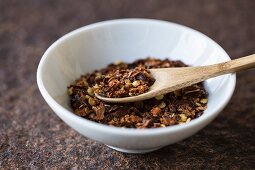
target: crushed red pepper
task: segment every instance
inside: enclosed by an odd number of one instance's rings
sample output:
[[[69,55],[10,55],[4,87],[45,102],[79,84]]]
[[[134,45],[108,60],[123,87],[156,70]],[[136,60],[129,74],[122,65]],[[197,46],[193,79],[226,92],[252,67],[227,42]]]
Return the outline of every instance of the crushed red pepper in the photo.
[[[139,66],[131,69],[127,68],[121,68],[116,70],[112,70],[107,73],[106,75],[102,75],[99,81],[97,81],[95,85],[93,87],[94,92],[97,93],[102,96],[112,98],[116,98],[134,96],[141,94],[142,94],[148,91],[150,86],[155,82],[155,80],[150,74],[149,70],[145,69],[145,67],[141,65]]]
[[[68,87],[68,93],[70,97],[71,108],[74,110],[75,114],[96,122],[113,126],[132,128],[151,128],[164,127],[173,125],[186,123],[202,115],[206,107],[208,99],[208,94],[204,88],[203,84],[199,83],[167,94],[158,96],[154,98],[138,102],[117,104],[104,102],[96,98],[94,93],[96,91],[108,97],[122,97],[136,95],[143,92],[153,84],[154,80],[146,69],[157,68],[180,67],[186,67],[187,65],[180,61],[172,61],[168,59],[162,60],[151,58],[147,58],[145,59],[138,60],[130,64],[124,63],[110,64],[107,67],[89,74],[83,75]],[[128,84],[138,80],[142,82],[137,86],[131,86],[129,88],[122,87]],[[119,83],[115,84],[114,88],[110,88],[110,83],[106,84],[101,82],[109,82],[113,80],[116,82],[116,79]],[[133,92],[131,89],[141,86],[145,88],[142,90]],[[102,92],[99,90],[101,85]]]

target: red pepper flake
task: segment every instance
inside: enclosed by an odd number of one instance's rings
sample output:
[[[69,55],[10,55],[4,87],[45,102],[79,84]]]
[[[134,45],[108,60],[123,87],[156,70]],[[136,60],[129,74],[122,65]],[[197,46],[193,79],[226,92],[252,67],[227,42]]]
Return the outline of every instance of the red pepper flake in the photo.
[[[161,111],[162,110],[158,107],[155,107],[151,109],[151,112],[154,117],[158,117]]]
[[[100,103],[100,105],[96,107],[95,108],[96,115],[95,118],[96,120],[100,120],[104,119],[105,107],[103,103]]]

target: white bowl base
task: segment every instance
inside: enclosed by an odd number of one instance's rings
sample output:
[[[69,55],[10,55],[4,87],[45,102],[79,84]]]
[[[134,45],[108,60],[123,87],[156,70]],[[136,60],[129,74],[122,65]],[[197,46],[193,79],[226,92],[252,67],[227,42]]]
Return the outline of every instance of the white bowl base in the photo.
[[[107,147],[111,148],[118,151],[126,153],[139,154],[143,154],[151,152],[159,149],[163,147],[159,147],[148,149],[125,149],[111,146],[107,145],[105,146],[109,146]]]

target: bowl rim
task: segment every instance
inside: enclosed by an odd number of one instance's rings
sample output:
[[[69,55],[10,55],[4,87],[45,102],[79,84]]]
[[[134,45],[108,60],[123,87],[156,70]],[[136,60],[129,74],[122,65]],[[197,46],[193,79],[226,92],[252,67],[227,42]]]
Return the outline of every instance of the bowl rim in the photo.
[[[48,104],[54,111],[58,109],[58,114],[60,114],[75,122],[81,126],[85,127],[92,127],[97,129],[97,131],[102,131],[113,134],[122,134],[130,136],[142,136],[159,135],[166,134],[172,132],[180,131],[198,126],[209,118],[215,115],[215,118],[219,112],[222,111],[232,97],[235,88],[236,82],[236,74],[234,73],[230,74],[229,78],[230,88],[231,88],[226,95],[226,100],[222,102],[222,104],[212,110],[210,113],[204,114],[200,117],[196,119],[194,119],[188,123],[179,125],[170,126],[163,128],[151,128],[147,129],[127,128],[111,126],[95,122],[81,117],[66,109],[57,102],[53,98],[48,92],[44,86],[42,79],[42,71],[44,67],[46,59],[48,58],[51,51],[53,49],[58,45],[67,39],[75,35],[95,28],[102,27],[109,25],[128,23],[144,23],[165,24],[170,25],[193,32],[207,39],[224,53],[228,60],[232,60],[221,46],[209,37],[202,33],[189,27],[179,24],[167,21],[151,19],[133,18],[128,18],[126,19],[118,19],[103,21],[84,26],[74,30],[68,33],[61,37],[52,44],[46,51],[43,55],[39,63],[37,71],[37,84],[40,92],[45,100]]]

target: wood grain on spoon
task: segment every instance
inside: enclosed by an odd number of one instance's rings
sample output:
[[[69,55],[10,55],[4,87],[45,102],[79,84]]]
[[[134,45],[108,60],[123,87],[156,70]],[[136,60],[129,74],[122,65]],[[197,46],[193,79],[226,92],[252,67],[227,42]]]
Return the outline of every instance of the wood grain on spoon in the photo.
[[[255,54],[229,61],[217,64],[210,65],[206,66],[190,67],[166,68],[154,69],[149,69],[152,76],[156,79],[155,83],[151,86],[149,91],[143,94],[136,96],[120,98],[111,98],[103,97],[97,94],[95,96],[101,100],[108,102],[117,103],[133,102],[152,98],[159,95],[164,94],[192,85],[217,76],[251,68],[255,67]]]

